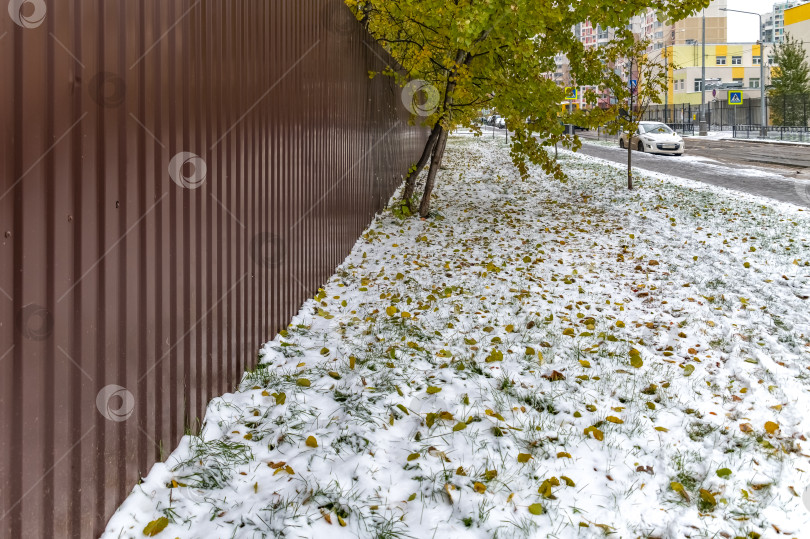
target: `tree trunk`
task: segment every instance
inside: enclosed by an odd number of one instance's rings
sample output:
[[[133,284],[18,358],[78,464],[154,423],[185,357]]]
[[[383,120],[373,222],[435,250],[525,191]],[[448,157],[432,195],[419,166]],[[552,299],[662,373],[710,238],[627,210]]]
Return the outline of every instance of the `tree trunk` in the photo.
[[[634,131],[639,129],[637,121],[634,121],[628,129],[628,137],[627,141],[628,153],[627,163],[628,185],[628,191],[633,189],[632,167],[632,149],[633,141],[632,136]],[[633,90],[631,87],[629,114],[634,115],[633,104]],[[632,60],[630,72],[632,78]],[[635,120],[636,116],[630,116]]]
[[[632,132],[628,131],[628,136],[627,153],[628,151],[627,160],[627,169],[628,187],[629,191],[633,189],[632,167]]]
[[[462,65],[468,66],[473,57],[467,51],[459,50],[456,55],[454,66],[448,75],[447,81],[444,92],[443,111],[442,117],[438,119],[431,137],[437,133],[437,139],[433,151],[433,156],[424,191],[420,206],[420,216],[424,218],[428,215],[430,204],[430,195],[432,191],[436,175],[442,159],[448,133],[442,126],[444,119],[452,116],[453,92],[457,84],[455,78],[458,72],[458,67]],[[422,157],[425,158],[428,152],[427,144]],[[489,34],[487,30],[484,35]]]
[[[631,85],[630,90],[629,104],[630,104],[628,112],[633,121],[628,128],[628,137],[627,141],[628,153],[627,167],[628,181],[628,190],[633,190],[632,165],[632,149],[633,141],[632,136],[635,131],[639,129],[638,117],[634,114],[634,105],[633,100],[635,92]],[[630,64],[630,79],[632,79],[633,73],[633,60],[631,57]],[[641,66],[637,63],[639,73],[636,79],[638,81],[641,79],[640,74]],[[638,88],[638,82],[637,83],[636,88]]]
[[[427,163],[431,156],[437,140],[441,131],[441,125],[437,123],[434,127],[426,143],[422,154],[418,162],[412,170],[408,174],[405,181],[405,187],[403,193],[403,199],[407,204],[412,213],[414,208],[411,208],[411,199],[415,190],[416,182],[418,176]]]
[[[435,178],[442,161],[448,135],[447,130],[441,129],[439,137],[434,150],[426,183],[419,210],[420,216],[423,218],[427,217],[430,209],[430,199],[435,182]]]

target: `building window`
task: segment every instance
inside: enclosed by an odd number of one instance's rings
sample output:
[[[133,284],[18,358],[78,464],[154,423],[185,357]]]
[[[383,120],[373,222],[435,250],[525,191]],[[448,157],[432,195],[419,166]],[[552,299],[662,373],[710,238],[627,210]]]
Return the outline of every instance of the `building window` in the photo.
[[[760,86],[760,79],[758,78],[750,78],[749,80],[749,84],[750,88],[759,88]]]
[[[761,65],[762,57],[760,56],[753,56],[752,61],[753,59],[753,65]]]
[[[736,84],[737,83],[742,87],[744,81],[743,78],[734,78],[733,77],[732,82]]]
[[[695,79],[694,84],[694,90],[695,92],[699,92],[702,91],[702,79]]]
[[[717,56],[716,59],[716,65],[726,65],[726,56]]]
[[[742,65],[742,57],[740,56],[732,56],[732,65]]]
[[[773,56],[769,56],[768,59],[768,65],[775,65],[774,62],[774,58]]]

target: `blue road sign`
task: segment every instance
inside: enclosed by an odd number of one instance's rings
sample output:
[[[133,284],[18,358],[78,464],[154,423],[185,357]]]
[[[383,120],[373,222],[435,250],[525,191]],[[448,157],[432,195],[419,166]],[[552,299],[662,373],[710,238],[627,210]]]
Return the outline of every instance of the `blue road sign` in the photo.
[[[568,100],[576,100],[578,96],[578,89],[575,87],[566,87],[565,90],[565,99]]]
[[[631,91],[634,95],[637,91],[638,87],[638,81],[635,79],[633,79],[629,81],[629,86]]]
[[[728,105],[743,105],[743,92],[739,90],[734,91],[728,91]]]

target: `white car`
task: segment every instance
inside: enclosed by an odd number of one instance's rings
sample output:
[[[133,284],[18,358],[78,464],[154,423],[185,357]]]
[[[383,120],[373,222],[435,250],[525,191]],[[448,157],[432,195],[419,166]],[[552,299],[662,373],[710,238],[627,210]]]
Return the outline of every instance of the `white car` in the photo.
[[[685,148],[685,144],[683,138],[666,125],[659,122],[645,122],[639,122],[639,128],[633,136],[629,146],[637,151],[668,155],[683,155]],[[628,134],[623,132],[618,143],[621,148],[627,148],[628,142]]]

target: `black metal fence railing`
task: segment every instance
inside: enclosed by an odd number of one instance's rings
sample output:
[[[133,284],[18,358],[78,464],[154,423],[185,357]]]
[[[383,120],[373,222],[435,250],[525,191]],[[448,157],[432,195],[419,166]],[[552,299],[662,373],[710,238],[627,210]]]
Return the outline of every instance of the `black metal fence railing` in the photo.
[[[727,102],[727,96],[723,93],[706,103],[706,120],[710,130],[717,131],[729,130],[734,131],[752,132],[755,125],[757,132],[762,124],[762,101],[760,97],[744,98],[741,105],[732,105]],[[789,133],[796,132],[789,129],[810,126],[810,95],[802,95],[788,96],[766,97],[764,102],[766,121],[769,128],[785,127],[787,130],[771,129],[774,135],[784,136]],[[701,106],[689,104],[674,104],[670,105],[650,105],[643,116],[645,121],[658,121],[669,124],[699,124],[701,119]]]
[[[653,105],[648,108],[643,116],[643,121],[656,121],[665,123],[669,125],[675,124],[680,125],[687,125],[693,123],[697,123],[699,120],[697,113],[700,107],[689,104],[679,104],[677,105]]]
[[[787,141],[810,142],[810,127],[798,126],[769,126],[767,129],[767,138]],[[737,126],[732,126],[733,138],[742,138],[746,139],[755,138],[761,138],[760,125],[741,125]]]
[[[687,134],[694,135],[695,128],[693,123],[668,123],[667,125],[672,129],[677,132],[683,134]]]

